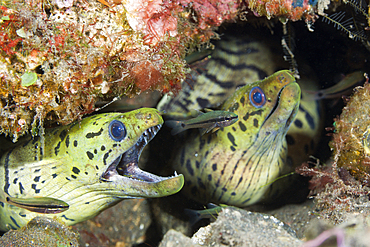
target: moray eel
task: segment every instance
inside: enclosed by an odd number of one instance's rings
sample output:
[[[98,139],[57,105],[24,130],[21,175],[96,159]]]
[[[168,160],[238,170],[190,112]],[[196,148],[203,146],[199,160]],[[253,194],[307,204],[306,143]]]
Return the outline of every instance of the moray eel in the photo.
[[[1,175],[0,230],[4,231],[20,228],[33,218],[41,213],[48,217],[57,217],[68,225],[72,225],[90,218],[125,198],[146,198],[167,196],[178,192],[183,187],[184,179],[182,175],[176,175],[172,177],[160,177],[139,169],[137,163],[142,150],[161,128],[163,120],[156,109],[143,108],[126,113],[112,113],[100,114],[85,118],[81,121],[69,125],[45,130],[44,143],[38,138],[29,138],[8,151],[1,157],[0,177]]]
[[[320,113],[321,109],[320,103],[300,91],[315,90],[315,82],[304,75],[307,68],[301,66],[301,78],[297,84],[289,71],[274,72],[289,65],[285,64],[280,54],[274,53],[282,47],[274,47],[271,39],[266,42],[264,37],[236,36],[228,33],[218,42],[211,56],[197,62],[189,80],[183,84],[184,90],[174,97],[163,98],[157,107],[160,111],[173,112],[184,112],[206,108],[225,110],[235,112],[240,120],[231,126],[222,128],[217,132],[201,136],[197,133],[186,133],[175,149],[176,153],[171,163],[176,170],[184,174],[185,180],[184,192],[192,199],[205,203],[220,203],[237,206],[246,206],[274,197],[287,187],[286,182],[290,177],[273,182],[277,178],[294,170],[294,166],[302,164],[314,151],[321,129]],[[266,103],[260,107],[252,102],[250,96],[253,88],[265,95]],[[307,73],[313,75],[312,71]]]
[[[267,185],[284,173],[287,160],[287,145],[285,137],[288,130],[298,111],[301,94],[300,88],[289,71],[280,71],[261,81],[244,86],[235,92],[224,104],[221,109],[236,113],[239,117],[238,121],[232,126],[222,128],[217,132],[194,138],[193,142],[187,142],[173,161],[177,168],[184,172],[187,186],[192,196],[216,203],[224,203],[237,206],[246,206],[259,201],[268,189]]]

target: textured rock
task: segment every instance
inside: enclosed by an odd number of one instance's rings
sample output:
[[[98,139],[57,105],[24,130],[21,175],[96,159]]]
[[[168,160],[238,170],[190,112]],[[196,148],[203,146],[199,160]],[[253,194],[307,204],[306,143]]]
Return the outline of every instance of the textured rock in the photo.
[[[78,235],[68,227],[62,223],[59,222],[52,219],[41,217],[36,217],[25,226],[18,230],[12,230],[4,234],[0,239],[0,246],[5,247],[5,246],[20,247],[71,247],[78,246]]]
[[[80,233],[80,240],[79,242],[81,246],[97,247],[104,246],[130,246],[133,244],[143,242],[145,238],[145,234],[151,222],[148,202],[144,199],[133,199],[131,200],[124,200],[115,206],[104,211],[99,215],[93,219],[87,221],[73,226],[73,228]]]
[[[179,246],[175,243],[180,243],[186,246],[191,246],[190,244],[205,246],[218,246],[222,247],[227,246],[300,246],[303,242],[297,238],[293,230],[288,226],[274,217],[269,215],[259,213],[255,213],[232,207],[227,207],[222,210],[215,222],[205,227],[199,229],[197,233],[195,233],[191,239],[192,243],[191,244],[189,239],[185,238],[179,234],[174,234],[171,230],[166,234],[160,246]]]
[[[173,230],[169,230],[165,235],[159,246],[160,247],[170,247],[174,246],[191,247],[200,247],[200,245],[193,243],[191,239],[183,234],[172,229]]]

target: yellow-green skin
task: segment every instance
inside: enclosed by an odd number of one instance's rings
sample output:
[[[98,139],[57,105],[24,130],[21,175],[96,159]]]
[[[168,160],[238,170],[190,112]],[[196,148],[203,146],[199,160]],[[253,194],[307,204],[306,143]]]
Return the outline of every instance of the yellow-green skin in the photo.
[[[231,126],[222,128],[215,133],[207,134],[203,136],[193,136],[194,140],[186,143],[178,153],[174,162],[176,171],[184,173],[186,190],[192,197],[204,202],[223,203],[240,207],[250,205],[260,200],[269,188],[271,183],[279,176],[286,172],[287,154],[287,143],[285,137],[288,130],[298,111],[301,94],[300,88],[289,71],[280,71],[261,81],[244,86],[235,92],[223,105],[221,109],[233,112],[239,116],[239,120]],[[266,102],[261,108],[257,108],[251,104],[249,97],[250,90],[258,85],[266,95]]]
[[[141,170],[136,166],[136,171],[140,170],[141,177],[149,177],[151,181],[130,176],[113,175],[108,179],[104,179],[102,175],[113,161],[136,144],[142,134],[149,128],[155,126],[159,129],[163,121],[157,110],[148,108],[144,108],[126,113],[110,113],[94,115],[73,124],[45,131],[44,144],[40,143],[40,138],[34,139],[29,138],[3,155],[0,162],[0,183],[2,192],[0,206],[0,230],[4,231],[21,227],[33,218],[42,215],[49,217],[57,217],[68,225],[72,225],[90,218],[125,198],[158,197],[174,194],[182,188],[184,182],[182,175],[166,178],[159,177]],[[69,204],[69,209],[63,212],[55,214],[43,214],[32,212],[4,202],[4,192],[12,198],[50,197],[61,200]],[[114,119],[124,123],[127,133],[126,137],[120,141],[116,141],[111,138],[108,129],[109,125]]]
[[[284,62],[280,53],[281,49],[280,39],[275,42],[272,36],[259,36],[255,29],[250,28],[246,30],[227,33],[216,44],[215,48],[210,56],[195,63],[190,79],[183,83],[183,90],[177,95],[173,97],[164,97],[157,107],[161,112],[186,114],[190,111],[199,110],[204,108],[219,109],[226,100],[232,101],[233,94],[240,87],[262,80],[282,68],[289,68],[288,64]],[[179,142],[180,146],[176,150],[176,160],[172,163],[175,170],[184,174],[187,181],[182,191],[186,191],[191,199],[206,203],[219,201],[220,203],[232,205],[247,205],[272,198],[276,199],[278,194],[288,188],[296,177],[290,175],[271,184],[264,185],[263,189],[268,189],[262,197],[260,193],[255,193],[249,198],[245,196],[251,193],[249,188],[259,188],[257,184],[244,187],[247,192],[238,192],[238,198],[232,194],[234,189],[232,182],[236,177],[246,179],[253,177],[253,183],[262,184],[267,181],[271,181],[270,167],[270,163],[259,164],[255,169],[250,167],[240,168],[244,165],[235,155],[226,165],[225,160],[220,154],[230,154],[230,141],[224,133],[217,144],[209,145],[207,141],[216,138],[210,135],[201,137],[196,133]],[[288,174],[308,159],[314,152],[321,129],[320,103],[305,93],[305,90],[312,91],[317,90],[314,74],[307,66],[300,62],[300,73],[301,79],[297,80],[302,92],[300,103],[297,114],[286,135],[280,132],[277,138],[282,138],[283,147],[287,146],[288,152],[287,157],[285,149],[278,145],[276,150],[272,147],[261,146],[261,154],[277,157],[280,151],[284,162],[281,174]],[[244,152],[256,130],[252,122],[244,132],[238,122],[229,127],[234,137],[238,137],[235,148],[237,153]],[[240,122],[245,125],[243,117],[254,110],[247,107],[242,109],[239,103],[238,113]],[[208,153],[202,160],[195,155]],[[251,158],[256,159],[255,153],[247,151]],[[210,152],[217,154],[220,158],[211,158]],[[246,140],[240,141],[241,136],[249,136]],[[210,169],[217,159],[217,167]],[[266,172],[257,175],[253,174],[262,170]],[[186,142],[185,151],[180,145]],[[186,165],[179,165],[183,159]],[[252,119],[261,116],[251,115]],[[244,190],[238,186],[237,191]],[[239,170],[234,170],[237,164]],[[223,194],[222,198],[215,196]],[[213,192],[216,187],[219,191]],[[276,165],[276,160],[271,164]],[[223,180],[224,186],[220,186]],[[259,176],[260,183],[256,176]],[[248,199],[245,203],[240,203]]]

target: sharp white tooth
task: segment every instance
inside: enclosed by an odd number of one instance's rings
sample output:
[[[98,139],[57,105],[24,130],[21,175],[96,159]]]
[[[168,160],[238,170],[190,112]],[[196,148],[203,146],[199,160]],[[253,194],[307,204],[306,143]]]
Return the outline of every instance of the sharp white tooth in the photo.
[[[175,170],[174,175],[177,176],[178,176],[177,172]]]

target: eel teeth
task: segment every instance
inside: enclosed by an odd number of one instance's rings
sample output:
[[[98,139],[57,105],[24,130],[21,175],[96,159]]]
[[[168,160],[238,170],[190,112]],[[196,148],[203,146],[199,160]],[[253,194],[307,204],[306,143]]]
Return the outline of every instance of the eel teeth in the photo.
[[[116,158],[109,166],[102,176],[102,180],[108,181],[112,179],[117,177],[115,176],[124,176],[132,179],[152,181],[156,179],[152,178],[150,174],[140,170],[137,165],[142,151],[147,144],[153,139],[160,129],[162,125],[156,125],[145,130],[136,143],[128,150]]]

